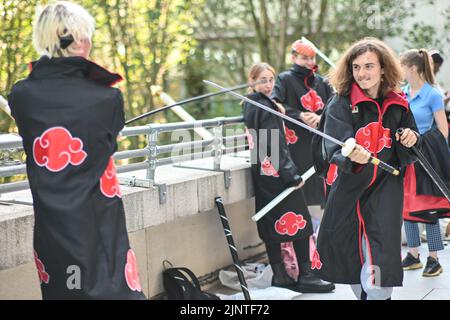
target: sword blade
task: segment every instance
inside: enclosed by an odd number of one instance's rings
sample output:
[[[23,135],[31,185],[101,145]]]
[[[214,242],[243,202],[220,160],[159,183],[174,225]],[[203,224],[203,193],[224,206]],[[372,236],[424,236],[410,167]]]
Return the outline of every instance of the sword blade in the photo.
[[[296,187],[289,187],[282,192],[257,213],[253,215],[251,219],[256,222],[258,221],[277,205],[282,201],[294,191],[296,190]],[[312,167],[302,175],[302,181],[305,182],[315,173],[315,171],[314,167]]]
[[[156,109],[140,115],[125,122],[125,125],[128,125],[134,122],[150,116],[157,113],[167,110],[176,106],[180,106],[188,103],[193,102],[211,97],[226,93],[228,92],[218,91],[220,92],[215,92],[202,95],[185,99],[169,105]],[[227,90],[237,90],[256,85],[261,84],[266,82],[266,80],[261,80],[251,84],[246,84],[235,86]]]
[[[284,114],[274,110],[262,104],[252,100],[231,90],[221,86],[213,82],[206,80],[202,81],[207,84],[215,87],[221,89],[221,92],[226,92],[238,98],[247,102],[264,110],[280,117],[303,128],[328,140],[344,148],[346,145],[345,143],[339,140],[316,129],[312,128],[305,124]],[[370,158],[370,162],[375,165],[388,172],[394,175],[399,175],[399,170],[398,170],[386,163],[372,156]]]
[[[342,147],[346,144],[316,129],[312,128],[305,124],[280,112],[274,110],[258,102],[252,100],[246,97],[231,90],[221,86],[213,82],[206,80],[202,81],[207,84],[215,87],[234,96],[247,102],[262,109],[278,116],[305,129],[318,135]]]

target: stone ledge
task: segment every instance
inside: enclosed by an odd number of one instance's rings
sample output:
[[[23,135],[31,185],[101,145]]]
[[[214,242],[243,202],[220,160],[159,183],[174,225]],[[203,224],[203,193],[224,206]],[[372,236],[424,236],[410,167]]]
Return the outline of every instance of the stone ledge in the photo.
[[[159,203],[159,194],[157,188],[142,188],[122,186],[123,198],[125,208],[128,232],[136,232],[151,227],[171,222],[178,219],[215,209],[214,197],[221,196],[226,204],[231,204],[252,198],[254,193],[250,174],[249,165],[246,159],[230,156],[222,156],[221,170],[230,170],[231,178],[230,188],[226,189],[224,181],[224,173],[220,172],[195,169],[180,168],[171,165],[158,168],[156,172],[157,184],[167,184],[167,201],[164,205]],[[33,210],[31,206],[14,204],[15,205],[0,205],[0,270],[12,268],[33,260],[33,229],[34,221]],[[183,165],[193,166],[207,169],[212,167],[213,158],[208,158],[183,163]],[[26,199],[31,200],[30,190],[10,194],[7,194],[9,198]],[[139,178],[145,178],[145,170],[131,173],[120,174],[120,176],[135,176]],[[2,197],[3,201],[7,197]]]

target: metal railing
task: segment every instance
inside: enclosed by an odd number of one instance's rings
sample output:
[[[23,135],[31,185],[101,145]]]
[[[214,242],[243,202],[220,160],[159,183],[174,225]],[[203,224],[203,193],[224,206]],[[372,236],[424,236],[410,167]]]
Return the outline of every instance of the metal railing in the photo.
[[[125,173],[140,170],[146,170],[145,186],[150,187],[155,186],[155,173],[158,166],[166,165],[213,156],[213,170],[220,170],[221,155],[245,150],[247,146],[244,133],[226,136],[224,128],[231,125],[243,124],[243,116],[238,117],[220,118],[203,120],[162,124],[151,124],[144,126],[126,127],[120,132],[120,137],[133,137],[145,135],[147,144],[143,149],[128,150],[116,152],[112,157],[116,160],[129,160],[137,158],[146,158],[142,161],[117,166],[117,173]],[[26,166],[22,161],[14,160],[12,155],[23,150],[21,137],[11,134],[0,135],[0,178],[10,177],[26,174]],[[196,140],[190,139],[186,142],[180,142],[163,145],[158,145],[162,133],[175,133],[177,138],[182,137],[191,137],[189,131],[198,128],[212,128],[214,138],[207,140]],[[29,188],[28,181],[20,181],[0,184],[0,194],[23,190]],[[135,185],[135,180],[131,178],[125,181],[122,178],[121,183]],[[176,134],[183,130],[183,135]],[[168,154],[170,156],[162,156]]]

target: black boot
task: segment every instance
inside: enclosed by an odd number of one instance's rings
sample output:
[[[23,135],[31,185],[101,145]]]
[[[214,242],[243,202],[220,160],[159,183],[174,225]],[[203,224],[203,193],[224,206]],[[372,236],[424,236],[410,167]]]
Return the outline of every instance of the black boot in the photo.
[[[272,286],[280,287],[285,288],[292,290],[295,290],[296,285],[296,281],[289,276],[285,268],[284,263],[277,263],[275,264],[271,264],[272,269],[273,273],[272,282]]]
[[[300,273],[299,278],[297,284],[297,291],[304,293],[326,293],[330,292],[335,289],[335,284],[327,282],[322,280],[316,276],[314,274],[311,269],[311,262],[305,262],[300,265]]]

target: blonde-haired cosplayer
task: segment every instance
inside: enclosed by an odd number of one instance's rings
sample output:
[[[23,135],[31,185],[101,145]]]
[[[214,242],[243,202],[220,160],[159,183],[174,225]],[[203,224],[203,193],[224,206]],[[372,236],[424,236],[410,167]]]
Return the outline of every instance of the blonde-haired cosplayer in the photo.
[[[125,121],[123,96],[120,90],[112,86],[122,80],[121,75],[110,72],[88,59],[95,25],[94,20],[85,9],[76,4],[65,1],[59,1],[45,6],[36,16],[33,39],[36,50],[41,54],[39,59],[30,63],[30,75],[14,84],[8,97],[9,106],[23,141],[29,184],[33,199],[34,218],[33,251],[43,300],[87,300],[123,300],[146,299],[140,280],[137,265],[138,258],[130,246],[127,230],[122,195],[116,173],[113,155],[117,149],[117,136],[124,126]]]
[[[91,47],[91,40],[95,30],[95,22],[92,16],[82,7],[77,4],[66,1],[58,1],[37,10],[36,18],[33,30],[33,43],[36,50],[39,54],[47,56],[50,58],[59,57],[80,56],[87,58],[89,55]]]

